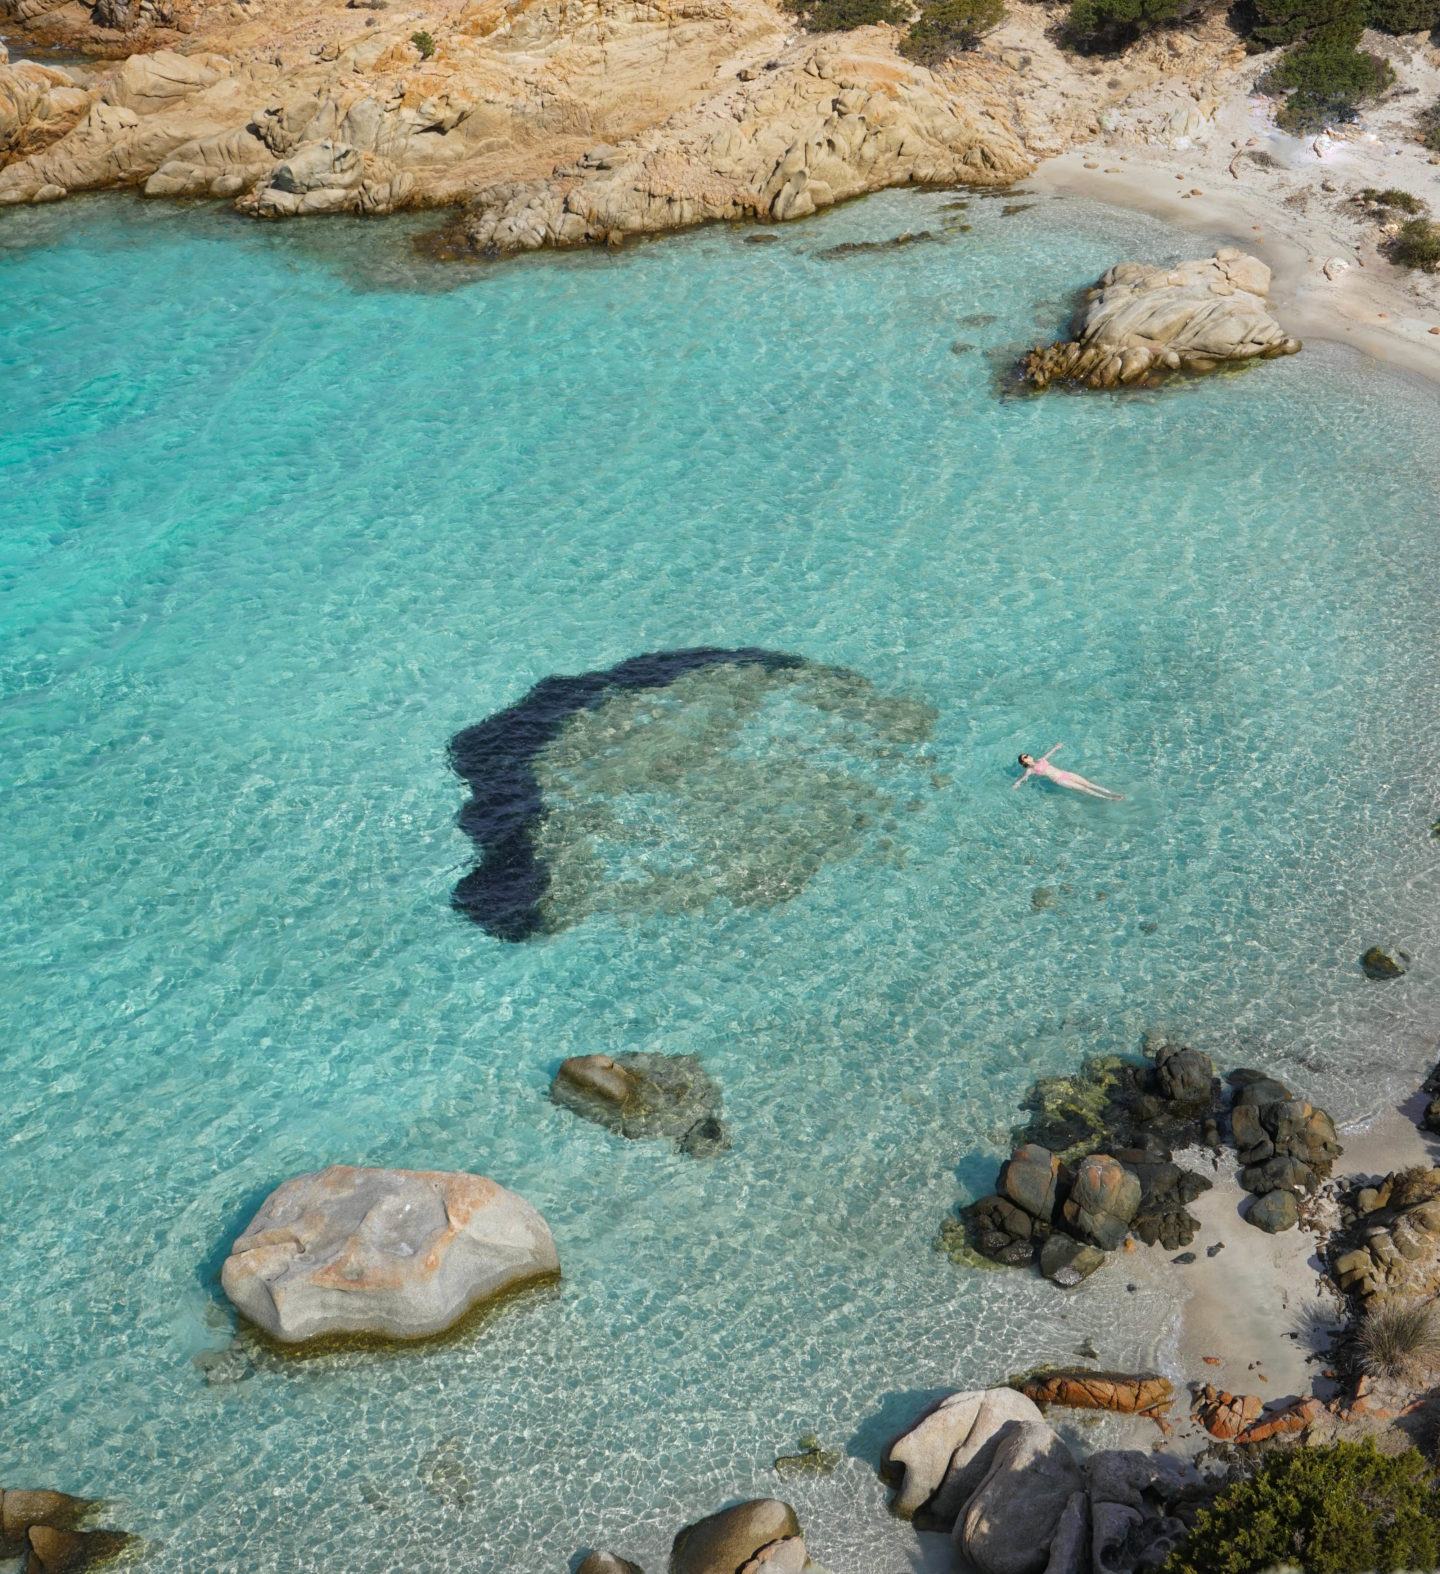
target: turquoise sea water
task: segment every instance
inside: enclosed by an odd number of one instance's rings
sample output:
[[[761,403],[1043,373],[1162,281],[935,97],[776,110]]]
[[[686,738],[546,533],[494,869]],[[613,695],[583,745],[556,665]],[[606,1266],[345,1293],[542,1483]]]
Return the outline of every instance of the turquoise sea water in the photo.
[[[674,1529],[732,1497],[779,1491],[798,1505],[815,1556],[842,1574],[894,1574],[919,1565],[915,1534],[886,1519],[872,1465],[885,1434],[938,1386],[987,1382],[1093,1339],[1106,1362],[1148,1360],[1174,1311],[1111,1270],[1068,1300],[1029,1276],[962,1271],[930,1247],[946,1209],[985,1188],[1028,1083],[1158,1030],[1290,1077],[1346,1120],[1365,1116],[1433,1056],[1440,744],[1437,399],[1376,366],[1324,345],[1249,373],[1125,397],[1006,397],[997,370],[1065,318],[1069,293],[1119,256],[1175,259],[1195,242],[1106,209],[899,194],[872,199],[754,246],[723,228],[622,252],[448,272],[409,261],[403,228],[329,223],[264,230],[206,210],[80,201],[0,219],[0,551],[4,1099],[0,1099],[0,1479],[107,1496],[161,1571],[554,1571],[598,1543],[660,1570]],[[549,674],[597,670],[647,650],[756,645],[838,665],[936,712],[925,760],[876,777],[890,820],[816,864],[785,903],[604,904],[555,937],[507,945],[451,912],[449,891],[473,861],[445,743]],[[195,1359],[232,1344],[217,1265],[262,1195],[286,1176],[334,1161],[480,1170],[532,1199],[554,1227],[566,1279],[449,1347],[279,1364],[238,1348],[207,1378]],[[561,1057],[600,1050],[695,1052],[723,1086],[734,1147],[704,1164],[582,1124],[544,1097]],[[772,718],[737,746],[781,784],[725,820],[699,780],[683,846],[734,861],[778,819],[833,811],[784,794],[829,744]],[[1011,785],[1015,753],[1062,739],[1062,762],[1128,794],[1114,806]],[[831,1478],[781,1485],[769,1463],[809,1431],[846,1455]],[[1368,984],[1354,958],[1377,938],[1415,953],[1400,985]],[[961,222],[935,242],[826,259],[824,248]]]

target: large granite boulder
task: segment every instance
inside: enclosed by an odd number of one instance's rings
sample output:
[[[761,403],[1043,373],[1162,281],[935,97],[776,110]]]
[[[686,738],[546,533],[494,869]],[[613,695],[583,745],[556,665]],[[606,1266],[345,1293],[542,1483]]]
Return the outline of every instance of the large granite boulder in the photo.
[[[737,1504],[683,1528],[673,1541],[668,1574],[760,1574],[798,1574],[809,1565],[798,1519],[792,1506],[775,1499],[760,1499]]]
[[[1081,1472],[1062,1439],[1045,1422],[1023,1422],[1001,1441],[987,1474],[955,1523],[953,1538],[957,1549],[979,1574],[1041,1574],[1047,1565],[1051,1543],[1073,1494],[1084,1489]]]
[[[288,1180],[271,1194],[235,1244],[222,1269],[222,1286],[233,1304],[260,1328],[285,1344],[343,1332],[414,1338],[441,1332],[481,1301],[558,1272],[559,1262],[551,1231],[532,1205],[485,1177],[464,1173],[373,1169],[339,1165]]]
[[[1077,1166],[1069,1195],[1062,1209],[1066,1223],[1072,1233],[1103,1250],[1115,1250],[1121,1245],[1142,1200],[1142,1185],[1137,1176],[1122,1166],[1115,1158],[1102,1154],[1091,1154]]]
[[[1022,362],[1023,377],[1038,389],[1063,379],[1102,388],[1148,381],[1161,373],[1211,371],[1223,363],[1294,354],[1301,342],[1287,335],[1265,308],[1271,272],[1258,258],[1224,247],[1212,257],[1161,268],[1133,262],[1116,264],[1089,290],[1071,325],[1071,340],[1030,352]]]
[[[913,1518],[920,1529],[951,1530],[961,1508],[987,1475],[1000,1440],[1019,1423],[1042,1421],[1041,1412],[1028,1397],[1008,1387],[953,1393],[929,1408],[914,1425],[888,1446],[882,1459],[882,1474],[898,1487],[891,1511],[903,1518]]]
[[[1048,1226],[1055,1211],[1061,1176],[1061,1163],[1053,1153],[1037,1144],[1025,1144],[1015,1150],[1010,1159],[1001,1166],[997,1180],[997,1193],[1034,1219]]]
[[[1280,1233],[1295,1227],[1298,1221],[1298,1206],[1295,1194],[1291,1191],[1274,1190],[1255,1198],[1243,1215],[1247,1222],[1267,1233]]]
[[[600,1054],[565,1059],[552,1082],[550,1096],[556,1103],[629,1139],[673,1139],[681,1151],[698,1158],[714,1156],[729,1144],[721,1119],[723,1094],[696,1056],[628,1053],[615,1056]]]

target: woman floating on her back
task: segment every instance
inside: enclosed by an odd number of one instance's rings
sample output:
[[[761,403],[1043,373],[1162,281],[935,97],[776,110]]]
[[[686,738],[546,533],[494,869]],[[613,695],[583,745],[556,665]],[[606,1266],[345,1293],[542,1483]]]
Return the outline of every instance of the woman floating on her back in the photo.
[[[1057,743],[1038,759],[1024,752],[1019,755],[1019,762],[1025,772],[1012,786],[1018,788],[1032,775],[1045,778],[1060,786],[1110,801],[1121,801],[1123,794],[1101,787],[1078,774],[1057,768],[1049,763],[1049,757],[1063,747],[1063,743]]]

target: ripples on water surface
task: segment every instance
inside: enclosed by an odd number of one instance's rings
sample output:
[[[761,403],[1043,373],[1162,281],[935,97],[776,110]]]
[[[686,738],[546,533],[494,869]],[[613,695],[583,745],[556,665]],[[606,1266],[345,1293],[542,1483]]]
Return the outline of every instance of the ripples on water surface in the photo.
[[[1173,259],[1195,245],[1146,220],[1077,205],[944,210],[945,196],[896,193],[748,245],[718,229],[625,252],[436,274],[407,261],[399,227],[247,228],[224,215],[99,200],[0,220],[5,806],[0,858],[4,930],[3,1479],[110,1495],[162,1570],[562,1570],[576,1547],[609,1544],[656,1570],[677,1525],[733,1496],[776,1491],[770,1460],[812,1430],[847,1456],[831,1479],[790,1485],[818,1558],[845,1574],[895,1574],[913,1566],[914,1534],[886,1520],[871,1466],[889,1425],[938,1385],[988,1381],[1094,1338],[1105,1361],[1144,1360],[1169,1311],[1110,1272],[1067,1301],[1032,1278],[957,1270],[929,1244],[961,1186],[983,1189],[1029,1082],[1156,1029],[1293,1077],[1350,1120],[1370,1112],[1425,1061],[1436,937],[1436,406],[1433,396],[1334,348],[1154,395],[998,398],[996,366],[1063,320],[1069,292],[1119,256]],[[700,645],[760,646],[843,667],[936,713],[924,763],[873,778],[893,800],[893,834],[817,864],[787,904],[610,905],[538,943],[504,944],[450,910],[450,889],[472,864],[445,742],[551,674],[598,670],[642,652]],[[280,1178],[334,1161],[482,1170],[532,1198],[554,1226],[567,1278],[556,1296],[503,1311],[478,1337],[420,1355],[257,1366],[239,1383],[207,1383],[193,1359],[232,1338],[215,1275],[227,1241]],[[560,1058],[601,1049],[696,1052],[723,1085],[734,1148],[706,1165],[581,1124],[543,1096]],[[1065,763],[1129,795],[1116,806],[1010,785],[1016,752],[1061,739]],[[1353,960],[1376,937],[1407,944],[1418,964],[1399,986],[1367,984]],[[822,259],[820,249],[965,220],[936,243]],[[816,763],[805,733],[749,728],[740,752]]]

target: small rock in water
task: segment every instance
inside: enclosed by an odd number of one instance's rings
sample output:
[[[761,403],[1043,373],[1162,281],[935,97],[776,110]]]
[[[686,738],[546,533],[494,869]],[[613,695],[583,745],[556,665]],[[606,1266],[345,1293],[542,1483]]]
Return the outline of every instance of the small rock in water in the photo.
[[[1219,1254],[1224,1248],[1225,1242],[1218,1242],[1207,1249],[1206,1254],[1208,1258],[1213,1258]]]
[[[1367,976],[1374,980],[1387,981],[1400,977],[1408,970],[1409,956],[1404,952],[1390,947],[1372,946],[1361,956],[1360,965]]]
[[[723,1101],[721,1091],[696,1056],[630,1053],[612,1057],[603,1053],[564,1060],[551,1084],[550,1095],[554,1102],[628,1139],[672,1139],[687,1156],[709,1158],[725,1150],[729,1143],[720,1117]]]
[[[1187,1265],[1192,1264],[1198,1260],[1195,1252],[1191,1251],[1186,1251],[1178,1255],[1171,1260],[1174,1264]]]
[[[828,1475],[832,1473],[842,1457],[838,1451],[828,1451],[823,1448],[818,1436],[811,1434],[798,1439],[797,1453],[775,1457],[773,1469],[785,1479],[806,1475]]]
[[[1058,904],[1056,893],[1053,889],[1041,886],[1034,889],[1031,894],[1030,903],[1032,910],[1038,911],[1055,908]]]

